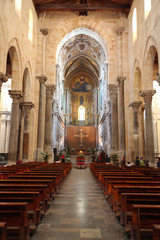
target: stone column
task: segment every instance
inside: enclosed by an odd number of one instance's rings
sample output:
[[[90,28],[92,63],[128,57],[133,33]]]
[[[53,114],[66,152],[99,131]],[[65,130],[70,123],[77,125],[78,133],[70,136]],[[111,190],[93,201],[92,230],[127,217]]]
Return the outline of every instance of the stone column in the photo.
[[[29,144],[29,138],[30,138],[29,134],[30,128],[29,130],[30,122],[30,113],[31,109],[35,106],[32,102],[22,102],[21,105],[22,110],[21,113],[21,121],[20,138],[20,143],[19,158],[24,160],[27,161],[28,161]]]
[[[123,58],[122,43],[122,39],[123,41],[122,36],[124,29],[124,27],[119,27],[118,29],[117,27],[116,33],[118,36],[118,72],[119,76],[121,76],[123,72]]]
[[[13,99],[12,106],[11,122],[10,133],[9,146],[8,159],[8,163],[11,164],[16,164],[17,156],[18,141],[19,125],[19,104],[22,99],[23,95],[23,93],[19,90],[9,90],[10,97]]]
[[[118,150],[118,109],[117,100],[118,96],[117,91],[117,86],[114,84],[109,84],[109,94],[111,101],[111,148],[117,150]]]
[[[44,123],[43,119],[44,121],[43,115],[44,117],[44,101],[45,85],[46,80],[47,82],[47,77],[44,75],[39,75],[41,76],[37,76],[37,80],[38,79],[40,84],[39,93],[39,103],[38,120],[38,125],[37,142],[37,161],[42,161],[42,157],[41,153],[43,152],[44,142]]]
[[[117,81],[119,85],[119,126],[120,130],[119,132],[120,136],[119,143],[120,150],[124,150],[124,154],[125,152],[125,116],[124,99],[124,82],[126,79],[127,78],[122,76],[117,78]]]
[[[46,37],[48,34],[48,29],[46,28],[41,28],[40,31],[43,35],[43,40],[41,41],[43,41],[42,45],[43,43],[42,56],[42,74],[45,74],[45,69],[46,71],[45,67],[46,68],[45,64],[46,64],[45,60],[46,52]]]
[[[134,143],[135,149],[134,147],[135,153],[134,159],[136,159],[137,156],[140,157],[139,154],[139,111],[138,113],[139,108],[142,103],[142,101],[135,101],[133,102],[128,106],[133,108],[133,133]]]
[[[145,159],[150,161],[152,165],[154,162],[154,143],[153,130],[152,113],[152,96],[157,92],[154,90],[146,90],[141,92],[141,97],[143,97],[145,105],[145,139]]]
[[[52,122],[52,109],[53,97],[55,90],[56,89],[54,84],[49,84],[47,85],[46,86],[46,104],[45,121],[45,135],[44,148],[46,152],[50,154],[49,161],[52,162],[53,160],[53,152],[52,133],[52,126],[53,128]]]

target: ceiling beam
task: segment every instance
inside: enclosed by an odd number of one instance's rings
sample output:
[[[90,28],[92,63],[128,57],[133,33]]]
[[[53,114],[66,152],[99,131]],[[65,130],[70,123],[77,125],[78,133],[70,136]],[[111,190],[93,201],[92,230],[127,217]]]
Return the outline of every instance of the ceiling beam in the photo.
[[[36,4],[36,9],[38,12],[42,12],[44,11],[48,12],[57,11],[116,11],[114,12],[121,11],[127,11],[127,13],[130,9],[130,6],[127,4],[122,5],[118,4],[115,5],[111,4],[56,4],[52,3],[54,4]]]

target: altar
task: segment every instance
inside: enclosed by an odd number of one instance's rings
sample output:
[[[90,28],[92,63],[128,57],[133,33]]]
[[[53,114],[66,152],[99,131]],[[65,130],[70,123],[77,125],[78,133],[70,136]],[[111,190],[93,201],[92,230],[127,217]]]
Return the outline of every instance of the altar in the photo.
[[[77,156],[76,167],[78,169],[86,169],[85,159],[83,155],[79,155]]]

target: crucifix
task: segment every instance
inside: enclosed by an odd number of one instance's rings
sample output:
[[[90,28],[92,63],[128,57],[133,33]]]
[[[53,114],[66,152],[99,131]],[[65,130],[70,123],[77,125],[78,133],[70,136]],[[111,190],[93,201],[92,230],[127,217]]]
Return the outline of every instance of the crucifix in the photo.
[[[83,147],[83,138],[86,137],[87,139],[88,135],[87,134],[83,134],[83,129],[80,129],[80,134],[78,135],[74,135],[74,137],[76,137],[80,138],[80,147]]]

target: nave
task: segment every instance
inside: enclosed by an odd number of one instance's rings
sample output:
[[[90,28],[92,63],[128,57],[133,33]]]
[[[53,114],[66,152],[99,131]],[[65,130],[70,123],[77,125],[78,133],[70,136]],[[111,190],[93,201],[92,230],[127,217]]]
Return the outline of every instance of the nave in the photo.
[[[89,169],[83,170],[75,169],[73,168],[68,176],[59,192],[56,196],[49,209],[38,228],[37,231],[31,239],[32,240],[72,240],[77,240],[81,239],[85,240],[90,239],[117,240],[122,240],[127,239],[121,228],[121,227],[110,207],[104,197],[97,183],[91,173]]]

